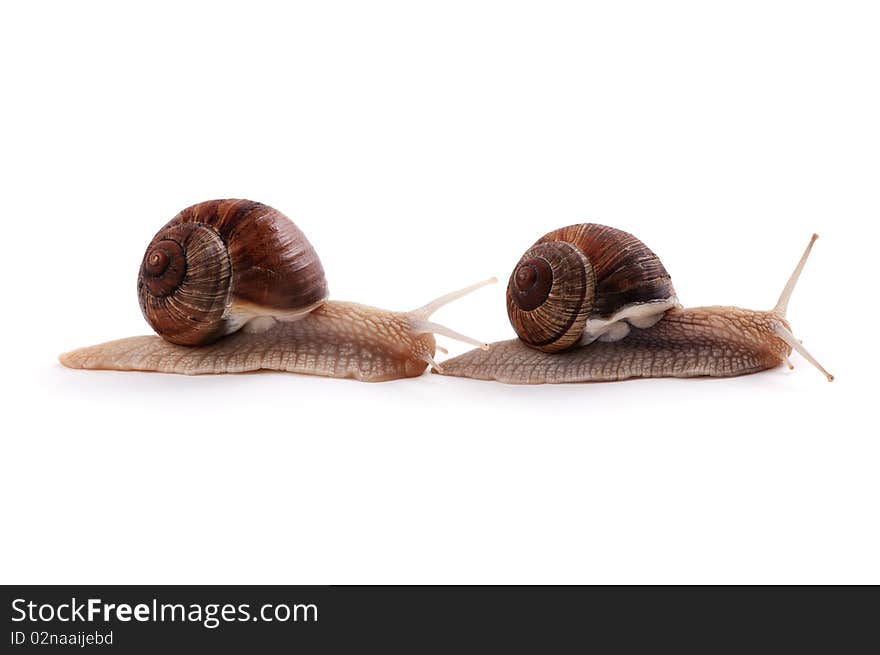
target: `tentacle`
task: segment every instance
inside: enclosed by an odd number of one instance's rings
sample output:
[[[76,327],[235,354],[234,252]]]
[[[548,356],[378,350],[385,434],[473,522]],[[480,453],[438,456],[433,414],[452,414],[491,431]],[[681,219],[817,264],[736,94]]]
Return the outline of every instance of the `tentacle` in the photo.
[[[489,348],[488,344],[462,334],[447,327],[433,322],[416,318],[414,318],[409,321],[414,334],[424,334],[431,333],[440,335],[472,345],[485,350]]]
[[[790,298],[812,249],[813,245],[818,238],[818,234],[813,234],[809,243],[799,262],[784,288],[780,296],[776,305],[772,311],[784,317],[786,316],[787,309]]]
[[[413,334],[437,334],[475,346],[484,350],[488,349],[488,344],[468,336],[438,323],[428,320],[430,316],[442,307],[474,291],[487,285],[496,283],[498,278],[492,277],[459,290],[444,295],[417,309],[411,311],[406,314]],[[435,369],[440,369],[435,363],[430,362]]]
[[[478,289],[498,281],[496,277],[492,277],[464,288],[444,295],[434,300],[419,308],[413,310],[408,313],[414,317],[423,319],[427,319],[434,313],[442,307]]]
[[[435,371],[440,374],[444,374],[444,369],[436,362],[430,354],[425,353],[423,358],[426,363],[431,367],[433,371]]]
[[[821,366],[818,362],[806,349],[803,345],[800,340],[796,339],[790,331],[780,324],[777,324],[774,328],[774,332],[778,336],[826,376],[829,381],[833,381],[834,376]]]

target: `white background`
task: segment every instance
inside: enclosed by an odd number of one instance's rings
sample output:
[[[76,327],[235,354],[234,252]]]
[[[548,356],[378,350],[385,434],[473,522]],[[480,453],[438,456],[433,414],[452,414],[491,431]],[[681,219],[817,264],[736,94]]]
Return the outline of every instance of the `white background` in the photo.
[[[0,581],[8,583],[880,583],[880,447],[876,430],[878,216],[880,212],[880,24],[876,4],[840,2],[492,3],[270,3],[20,3],[0,10],[3,332]],[[685,305],[772,306],[813,230],[821,235],[789,309],[793,329],[837,380],[831,384],[795,354],[796,368],[725,380],[653,380],[574,386],[514,387],[434,376],[375,385],[283,374],[201,377],[71,371],[59,367],[57,354],[75,347],[148,331],[135,301],[136,268],[153,233],[184,206],[214,197],[246,197],[277,206],[303,228],[322,256],[333,297],[404,310],[491,274],[505,280],[521,252],[545,231],[575,222],[600,221],[633,232],[661,256]],[[501,282],[443,310],[436,319],[487,341],[510,337]]]

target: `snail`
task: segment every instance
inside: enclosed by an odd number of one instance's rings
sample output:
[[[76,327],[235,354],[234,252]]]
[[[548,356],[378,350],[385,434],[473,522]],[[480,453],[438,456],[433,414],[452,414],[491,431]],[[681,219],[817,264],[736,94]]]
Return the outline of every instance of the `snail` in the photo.
[[[507,292],[508,317],[519,338],[492,344],[487,351],[471,351],[444,362],[441,374],[518,384],[608,381],[645,377],[739,376],[772,368],[784,363],[793,368],[788,358],[794,349],[832,381],[832,377],[793,335],[786,314],[790,297],[817,237],[815,233],[773,309],[765,312],[725,306],[683,308],[678,301],[668,273],[656,255],[640,241],[626,232],[597,224],[580,224],[558,229],[539,239],[521,258],[510,277]]]
[[[59,356],[62,365],[72,368],[152,371],[185,374],[237,373],[265,369],[371,381],[381,381],[421,375],[428,365],[436,367],[434,333],[481,347],[489,346],[429,320],[437,309],[491,282],[493,278],[446,295],[410,312],[394,312],[354,303],[330,301],[323,268],[314,248],[293,222],[276,209],[254,201],[230,199],[203,202],[182,210],[155,235],[144,255],[138,277],[138,297],[144,317],[159,335],[131,337],[76,350]]]

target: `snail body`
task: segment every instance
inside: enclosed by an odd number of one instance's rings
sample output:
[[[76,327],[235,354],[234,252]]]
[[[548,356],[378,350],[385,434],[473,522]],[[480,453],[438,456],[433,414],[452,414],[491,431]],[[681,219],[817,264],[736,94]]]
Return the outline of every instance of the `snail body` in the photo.
[[[186,346],[175,344],[153,335],[132,337],[81,349],[62,356],[62,363],[71,368],[134,370],[194,375],[250,372],[260,370],[271,370],[377,382],[421,375],[435,354],[436,343],[432,334],[415,332],[411,323],[412,316],[404,312],[394,312],[349,302],[327,301],[297,321],[279,321],[264,330],[242,329],[203,346]]]
[[[439,334],[485,348],[482,343],[429,320],[438,308],[494,280],[493,278],[449,294],[410,312],[395,312],[356,303],[327,300],[328,290],[321,261],[303,233],[285,215],[263,204],[245,200],[212,200],[186,208],[165,225],[148,245],[138,274],[138,297],[142,312],[158,335],[132,337],[84,348],[59,356],[62,364],[71,368],[151,371],[192,375],[272,370],[372,381],[419,376],[433,361],[437,346],[433,334]]]
[[[813,236],[773,310],[763,311],[724,306],[684,308],[679,305],[667,273],[651,251],[628,233],[588,224],[553,231],[546,236],[592,234],[614,243],[592,244],[592,251],[612,254],[617,266],[587,264],[584,280],[594,288],[581,291],[574,285],[560,285],[558,280],[537,279],[520,273],[524,266],[562,278],[567,275],[546,250],[535,250],[547,237],[528,250],[511,274],[507,302],[510,321],[520,338],[491,344],[488,351],[472,351],[444,362],[442,374],[516,384],[612,381],[643,377],[737,376],[769,369],[785,363],[794,348],[831,380],[832,378],[793,335],[786,317],[788,302],[817,236]],[[517,298],[526,282],[544,298],[531,298],[531,309],[523,309]],[[595,304],[604,292],[604,311],[597,318]],[[556,318],[541,317],[542,305],[552,307]],[[559,334],[568,343],[557,349],[551,338]],[[577,247],[569,241],[556,250],[571,252]],[[581,255],[564,255],[568,262],[581,260]],[[546,266],[534,262],[536,256],[549,260]],[[577,306],[574,298],[582,298],[589,307]],[[590,333],[590,320],[596,321]]]

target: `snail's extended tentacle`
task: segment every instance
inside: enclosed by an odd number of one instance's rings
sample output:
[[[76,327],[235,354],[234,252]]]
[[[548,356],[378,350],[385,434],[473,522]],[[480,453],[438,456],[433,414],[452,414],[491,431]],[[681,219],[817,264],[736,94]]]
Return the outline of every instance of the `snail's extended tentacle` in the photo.
[[[792,333],[781,324],[777,324],[774,328],[774,332],[778,336],[803,357],[817,368],[821,372],[825,375],[828,381],[834,381],[834,376],[821,366],[818,362],[806,349],[800,341],[794,337]],[[789,361],[789,367],[794,368],[792,367]]]
[[[495,276],[461,289],[448,293],[434,300],[419,308],[412,310],[408,313],[415,317],[423,319],[428,319],[431,315],[444,306],[466,295],[487,285],[499,282]]]
[[[433,370],[442,375],[444,372],[443,368],[435,361],[431,355],[427,354],[424,357],[425,360]]]
[[[480,348],[486,351],[489,347],[488,344],[462,334],[442,325],[422,319],[415,318],[410,321],[412,329],[415,334],[426,334],[430,333],[445,336]]]
[[[795,269],[786,284],[776,304],[771,313],[778,315],[781,319],[785,319],[790,298],[802,272],[818,235],[814,233],[811,238]],[[801,341],[795,338],[790,330],[783,321],[779,321],[774,325],[773,330],[776,335],[824,374],[829,381],[833,380],[834,376],[827,372],[810,353],[806,350]],[[786,357],[786,362],[790,369],[794,367]]]
[[[497,278],[493,277],[444,295],[432,301],[421,307],[407,313],[413,334],[437,334],[475,346],[485,350],[489,347],[486,343],[470,337],[435,322],[428,320],[430,316],[442,307],[474,291],[487,285],[497,283]],[[434,362],[430,360],[429,364],[439,369]]]
[[[800,260],[784,288],[778,300],[776,305],[772,311],[785,317],[790,298],[803,269],[812,249],[813,245],[818,238],[818,235],[814,233],[811,238]]]

